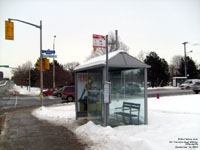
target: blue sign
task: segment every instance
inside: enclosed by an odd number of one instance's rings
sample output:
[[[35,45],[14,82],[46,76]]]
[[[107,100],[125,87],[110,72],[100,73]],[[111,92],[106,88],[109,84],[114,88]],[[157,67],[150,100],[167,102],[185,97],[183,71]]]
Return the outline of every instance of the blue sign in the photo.
[[[55,54],[55,50],[51,50],[49,49],[47,50],[42,50],[42,53],[51,54]]]

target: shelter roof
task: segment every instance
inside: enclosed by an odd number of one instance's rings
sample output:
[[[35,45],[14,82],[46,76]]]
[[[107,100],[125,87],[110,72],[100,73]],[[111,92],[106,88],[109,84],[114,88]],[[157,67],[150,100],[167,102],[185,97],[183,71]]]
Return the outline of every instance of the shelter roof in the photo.
[[[150,68],[150,66],[142,62],[134,57],[130,55],[126,52],[123,50],[116,50],[118,51],[110,52],[108,55],[108,61],[109,67],[124,68]],[[101,67],[105,67],[106,63],[106,55],[100,55],[102,56],[98,56],[91,59],[78,66],[74,69],[75,71],[75,72],[87,70]]]

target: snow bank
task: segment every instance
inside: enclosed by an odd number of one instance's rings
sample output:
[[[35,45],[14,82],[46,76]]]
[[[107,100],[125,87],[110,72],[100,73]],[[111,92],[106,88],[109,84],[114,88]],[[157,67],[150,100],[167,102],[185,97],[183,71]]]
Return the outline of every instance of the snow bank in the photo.
[[[38,96],[40,93],[40,88],[31,87],[30,93],[28,89],[27,91],[27,87],[23,86],[23,87],[15,85],[14,85],[12,89],[8,91],[12,92],[16,92],[15,91],[19,93],[19,94],[26,95]]]
[[[166,86],[162,87],[153,87],[155,88],[150,87],[146,88],[150,91],[159,90],[169,90],[180,89],[180,87]]]
[[[183,96],[162,97],[159,99],[153,98],[149,98],[148,101],[149,110],[148,121],[149,119],[148,125],[138,125],[121,126],[113,128],[109,126],[108,127],[104,127],[97,125],[90,121],[88,123],[78,127],[74,128],[74,132],[85,141],[90,144],[90,149],[101,150],[162,150],[177,150],[177,147],[182,147],[181,150],[188,150],[190,145],[186,145],[184,139],[190,139],[189,142],[196,142],[199,144],[200,136],[200,95],[187,95]],[[51,107],[43,107],[38,109],[33,112],[34,115],[41,119],[44,119],[56,124],[62,125],[75,122],[75,108],[74,104],[69,104],[65,105],[58,105]],[[190,148],[193,150],[199,150],[199,145],[196,145],[197,147]]]
[[[69,103],[65,104],[60,104],[54,105],[51,107],[44,107],[44,106],[37,109],[32,112],[32,114],[40,119],[44,120],[48,120],[50,122],[54,124],[63,125],[68,123],[72,123],[75,119],[75,107],[74,103]]]

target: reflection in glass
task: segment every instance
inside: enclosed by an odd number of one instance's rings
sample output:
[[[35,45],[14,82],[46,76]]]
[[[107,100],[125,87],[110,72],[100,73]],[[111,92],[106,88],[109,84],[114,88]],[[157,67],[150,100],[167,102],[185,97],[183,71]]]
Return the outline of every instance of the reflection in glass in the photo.
[[[132,70],[111,71],[110,74],[110,80],[112,84],[111,89],[111,103],[109,106],[109,125],[113,126],[117,126],[123,124],[133,124],[137,125],[140,124],[144,124],[144,69],[130,69]],[[135,107],[139,105],[139,108]]]

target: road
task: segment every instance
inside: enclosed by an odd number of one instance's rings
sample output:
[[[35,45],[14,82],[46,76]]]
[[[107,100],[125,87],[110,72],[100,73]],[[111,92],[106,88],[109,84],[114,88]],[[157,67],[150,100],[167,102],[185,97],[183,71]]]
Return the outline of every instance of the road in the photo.
[[[0,96],[0,109],[7,109],[11,108],[26,107],[37,106],[41,106],[41,101],[39,96],[21,96],[17,95],[19,96]],[[61,98],[57,97],[49,96],[45,97],[44,97],[43,101],[43,105],[47,105],[58,104],[62,102]]]
[[[11,83],[9,80],[6,85],[3,81],[0,87],[0,109],[6,109],[13,108],[26,107],[37,106],[41,106],[41,101],[39,96],[28,96],[18,95],[20,94],[13,95],[12,93],[5,95],[5,90],[10,87]],[[161,97],[163,96],[182,95],[194,94],[195,93],[191,90],[182,90],[178,88],[171,88],[173,89],[167,88],[158,89],[154,88],[156,89],[149,89],[148,92],[148,97],[156,97],[158,93]],[[62,102],[61,98],[52,96],[48,96],[43,98],[43,105],[49,105],[62,103]]]
[[[37,106],[41,106],[41,101],[39,96],[29,96],[21,95],[16,92],[11,92],[5,91],[10,88],[11,84],[11,81],[1,81],[0,86],[0,109],[8,109],[12,108],[27,107]],[[43,105],[47,105],[58,104],[62,102],[61,98],[60,97],[48,96],[43,98]]]

